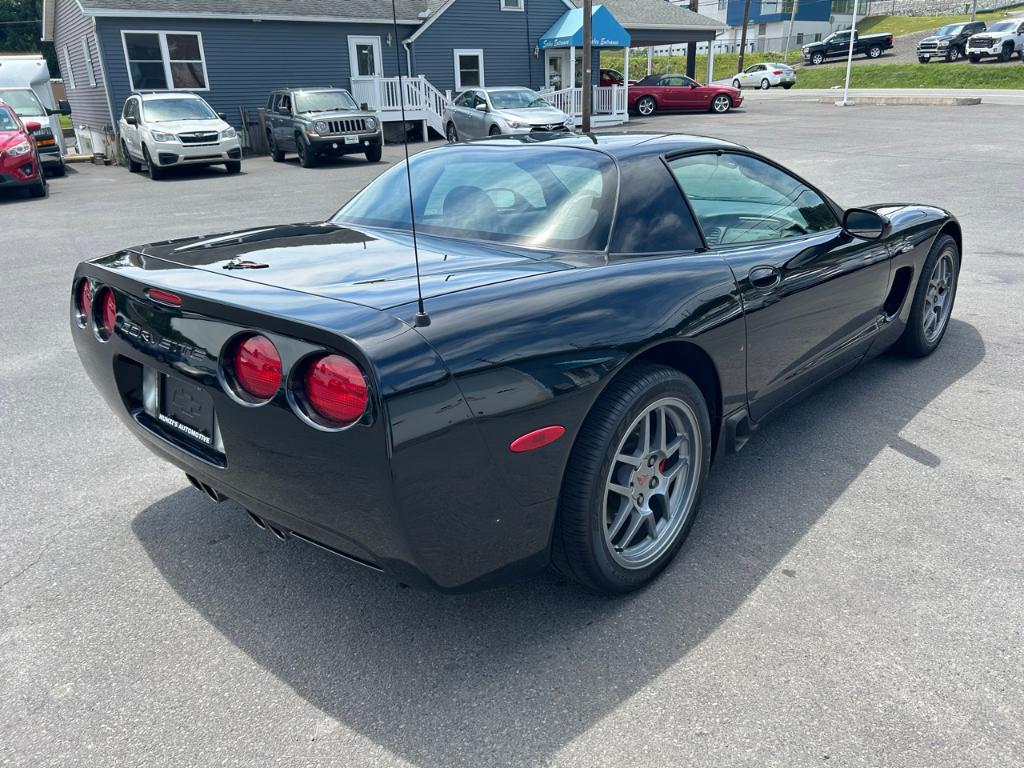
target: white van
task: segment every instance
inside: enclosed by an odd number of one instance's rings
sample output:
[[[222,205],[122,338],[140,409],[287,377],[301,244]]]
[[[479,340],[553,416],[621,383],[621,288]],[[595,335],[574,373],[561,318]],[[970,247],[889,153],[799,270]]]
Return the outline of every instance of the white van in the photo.
[[[36,135],[41,164],[50,175],[63,176],[65,172],[63,155],[67,152],[58,115],[70,115],[70,107],[67,101],[57,102],[54,97],[47,65],[44,57],[34,55],[0,55],[0,100],[8,104],[24,122],[29,120],[40,123],[43,127]]]

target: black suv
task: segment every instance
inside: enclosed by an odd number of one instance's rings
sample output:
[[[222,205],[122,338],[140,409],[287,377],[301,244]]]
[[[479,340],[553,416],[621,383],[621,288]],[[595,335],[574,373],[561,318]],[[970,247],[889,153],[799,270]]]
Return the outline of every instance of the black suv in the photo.
[[[964,57],[967,41],[971,36],[986,30],[985,22],[978,21],[974,22],[956,23],[943,26],[932,35],[920,40],[917,46],[917,54],[919,63],[927,63],[933,58],[943,58],[947,61],[956,61]]]
[[[379,119],[363,105],[357,105],[347,90],[335,88],[296,88],[273,91],[268,100],[265,118],[268,141],[273,160],[281,162],[288,151],[296,151],[302,167],[311,167],[323,158],[363,152],[369,162],[379,162],[382,152],[382,132]]]

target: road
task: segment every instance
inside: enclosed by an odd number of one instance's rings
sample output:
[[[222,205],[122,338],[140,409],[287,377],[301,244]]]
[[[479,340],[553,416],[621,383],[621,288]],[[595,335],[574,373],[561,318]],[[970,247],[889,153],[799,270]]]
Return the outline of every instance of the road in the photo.
[[[450,597],[410,590],[300,543],[277,544],[230,502],[215,506],[138,443],[104,406],[79,365],[71,343],[67,306],[74,264],[129,244],[276,222],[320,219],[401,154],[390,146],[380,166],[353,160],[314,170],[253,159],[236,178],[211,169],[155,183],[119,168],[76,165],[42,202],[0,195],[2,341],[0,362],[0,766],[466,766],[1007,766],[1024,764],[1024,478],[1024,379],[1024,255],[1018,218],[1024,204],[1018,106],[852,108],[772,98],[727,115],[664,116],[644,121],[642,128],[712,134],[746,143],[815,180],[845,205],[892,200],[926,200],[953,209],[964,223],[966,253],[954,317],[940,351],[922,362],[884,356],[829,386],[757,433],[742,452],[715,465],[701,516],[679,557],[651,588],[623,600],[598,599],[550,576],[478,594]]]

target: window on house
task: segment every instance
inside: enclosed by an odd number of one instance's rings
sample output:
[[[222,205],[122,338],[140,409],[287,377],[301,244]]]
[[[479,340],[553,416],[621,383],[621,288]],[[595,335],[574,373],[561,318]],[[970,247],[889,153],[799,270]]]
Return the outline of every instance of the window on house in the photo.
[[[723,11],[727,10],[727,8],[728,0],[718,0],[718,9],[719,11]]]
[[[484,87],[484,74],[483,51],[479,49],[456,49],[454,53],[455,73],[455,82],[456,90],[472,87]]]
[[[68,46],[64,45],[63,48],[63,52],[64,76],[68,89],[72,90],[76,89],[76,85],[73,72],[72,63]]]
[[[96,82],[94,65],[89,38],[87,35],[81,42],[84,62],[90,87],[96,87]]]
[[[123,39],[131,86],[133,90],[149,89],[162,90],[208,90],[208,85],[202,41],[200,33],[178,32],[123,32]]]
[[[524,9],[523,4],[524,0],[500,0],[500,7],[502,11],[523,11]]]

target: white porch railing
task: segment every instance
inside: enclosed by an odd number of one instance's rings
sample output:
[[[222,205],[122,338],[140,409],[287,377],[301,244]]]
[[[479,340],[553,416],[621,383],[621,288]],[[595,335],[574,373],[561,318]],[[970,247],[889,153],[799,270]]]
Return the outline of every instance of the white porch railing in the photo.
[[[628,121],[628,95],[627,88],[620,86],[593,86],[591,108],[593,117],[606,124]],[[542,97],[553,106],[571,115],[579,121],[582,116],[582,103],[583,89],[578,87],[555,90],[541,90]]]
[[[430,126],[443,135],[442,117],[447,103],[447,97],[421,75],[416,77],[352,77],[351,82],[352,94],[358,104],[366,103],[369,108],[380,113],[382,121],[400,120],[404,96],[404,107],[407,120],[426,120]]]

